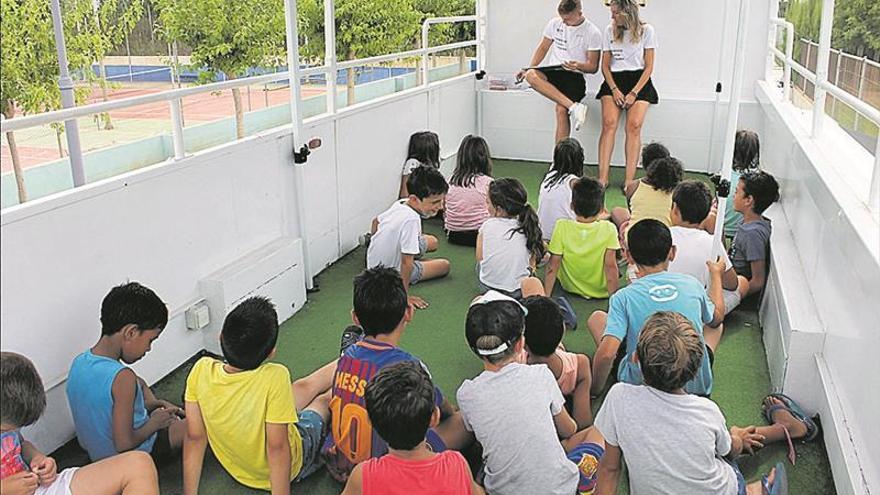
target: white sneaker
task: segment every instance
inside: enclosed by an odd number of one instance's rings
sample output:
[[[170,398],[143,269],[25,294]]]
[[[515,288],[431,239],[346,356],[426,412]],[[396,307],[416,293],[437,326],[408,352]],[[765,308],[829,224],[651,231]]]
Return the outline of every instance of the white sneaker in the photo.
[[[574,107],[570,111],[574,121],[574,128],[576,131],[580,129],[582,125],[586,122],[587,117],[587,113],[588,107],[582,103],[578,102],[574,104]]]

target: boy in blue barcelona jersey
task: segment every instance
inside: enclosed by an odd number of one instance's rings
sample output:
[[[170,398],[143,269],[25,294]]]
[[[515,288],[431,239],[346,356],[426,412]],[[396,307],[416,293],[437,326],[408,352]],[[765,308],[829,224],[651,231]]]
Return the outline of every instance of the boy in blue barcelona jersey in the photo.
[[[364,330],[365,337],[344,349],[334,376],[330,403],[331,417],[331,430],[326,439],[322,451],[329,473],[338,480],[345,482],[355,465],[370,458],[382,456],[389,450],[387,444],[372,427],[368,417],[364,395],[367,383],[383,368],[404,361],[414,361],[424,365],[418,358],[398,347],[401,335],[414,314],[399,272],[395,269],[380,266],[366,270],[354,279],[353,322]],[[450,449],[460,450],[473,442],[473,436],[465,430],[461,416],[445,398],[439,389],[435,387],[434,395],[435,405],[440,409],[441,420],[438,426],[427,431],[426,439],[434,452]]]
[[[632,226],[628,233],[628,261],[637,267],[637,280],[612,296],[609,303],[609,312],[595,311],[587,323],[597,344],[592,371],[593,379],[591,393],[596,396],[603,390],[621,345],[625,345],[625,351],[620,362],[617,377],[619,381],[639,385],[644,381],[634,356],[639,335],[643,326],[650,316],[659,311],[668,311],[680,313],[692,322],[707,350],[698,372],[684,387],[687,392],[707,396],[712,392],[711,364],[714,359],[714,349],[720,339],[720,326],[724,317],[724,303],[722,294],[721,275],[725,267],[724,261],[707,262],[710,273],[710,284],[707,290],[700,281],[690,275],[666,272],[667,268],[675,253],[669,228],[657,220],[645,219]]]

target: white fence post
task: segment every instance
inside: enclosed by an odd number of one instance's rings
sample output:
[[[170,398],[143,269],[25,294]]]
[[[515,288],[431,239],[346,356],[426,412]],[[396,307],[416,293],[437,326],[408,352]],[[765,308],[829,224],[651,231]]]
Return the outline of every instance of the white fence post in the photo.
[[[338,71],[337,66],[336,43],[335,10],[335,0],[324,0],[324,26],[325,48],[325,56],[324,65],[328,67],[328,72],[325,73],[325,79],[327,96],[326,105],[326,112],[332,115],[336,113],[337,99],[337,77]]]
[[[172,140],[175,160],[179,160],[185,158],[185,147],[183,131],[183,121],[181,99],[179,98],[175,98],[169,102],[170,106],[171,120]]]
[[[816,138],[821,134],[825,113],[826,91],[822,85],[828,81],[828,69],[835,0],[823,0],[816,69],[815,73],[816,77],[816,84],[814,84],[814,94],[812,124],[812,137]]]
[[[867,57],[863,57],[861,61],[861,66],[857,92],[858,99],[862,101],[863,95],[863,91],[865,75],[865,71],[868,63]],[[860,123],[860,114],[856,111],[854,119],[854,129],[857,130]],[[879,147],[876,151],[880,151]]]

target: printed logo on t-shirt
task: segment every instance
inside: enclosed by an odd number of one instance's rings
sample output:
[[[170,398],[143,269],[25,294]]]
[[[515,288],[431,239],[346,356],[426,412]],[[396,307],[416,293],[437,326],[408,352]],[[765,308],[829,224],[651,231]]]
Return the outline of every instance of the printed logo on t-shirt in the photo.
[[[656,302],[667,302],[675,300],[679,294],[677,289],[674,285],[668,284],[660,285],[650,288],[648,292],[651,299]]]
[[[612,48],[611,52],[614,60],[623,60],[626,58],[624,52],[623,48]]]

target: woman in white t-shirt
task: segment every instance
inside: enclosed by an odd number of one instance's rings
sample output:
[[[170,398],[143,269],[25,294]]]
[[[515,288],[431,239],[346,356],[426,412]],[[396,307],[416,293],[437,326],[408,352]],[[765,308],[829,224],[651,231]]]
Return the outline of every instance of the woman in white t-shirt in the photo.
[[[408,177],[415,168],[424,165],[439,169],[440,165],[439,155],[440,149],[439,138],[436,133],[429,131],[420,131],[411,135],[408,143],[407,158],[404,163],[402,169],[399,196],[400,200],[409,196],[406,184]]]
[[[546,251],[542,238],[537,215],[527,201],[527,192],[521,182],[513,178],[496,179],[490,184],[488,205],[490,216],[480,228],[477,239],[476,252],[480,292],[495,290],[516,299],[520,299],[533,295],[543,295],[543,286],[540,280],[532,275],[537,262],[541,260]]]
[[[622,112],[626,111],[626,130],[625,153],[626,167],[623,188],[634,180],[641,147],[641,129],[650,104],[658,103],[658,96],[651,79],[653,72],[657,42],[653,26],[640,20],[638,3],[634,0],[610,0],[612,22],[606,28],[603,39],[603,53],[602,72],[605,79],[596,97],[601,101],[603,127],[599,142],[599,181],[607,186],[618,121]]]
[[[523,69],[517,75],[517,81],[524,79],[539,93],[556,103],[556,143],[570,135],[571,127],[570,118],[574,118],[575,130],[579,130],[586,120],[587,107],[580,101],[585,97],[586,87],[584,73],[597,73],[602,45],[602,36],[598,28],[583,16],[581,0],[561,0],[557,9],[559,16],[550,20],[544,30],[542,40],[536,49],[528,67],[536,67],[548,58],[541,68]]]
[[[537,212],[543,238],[547,243],[551,238],[556,222],[561,218],[573,219],[577,218],[571,206],[572,200],[572,185],[575,181],[583,176],[584,162],[584,151],[579,142],[573,138],[568,138],[559,142],[555,147],[553,161],[550,169],[542,181],[539,190],[539,204]]]

